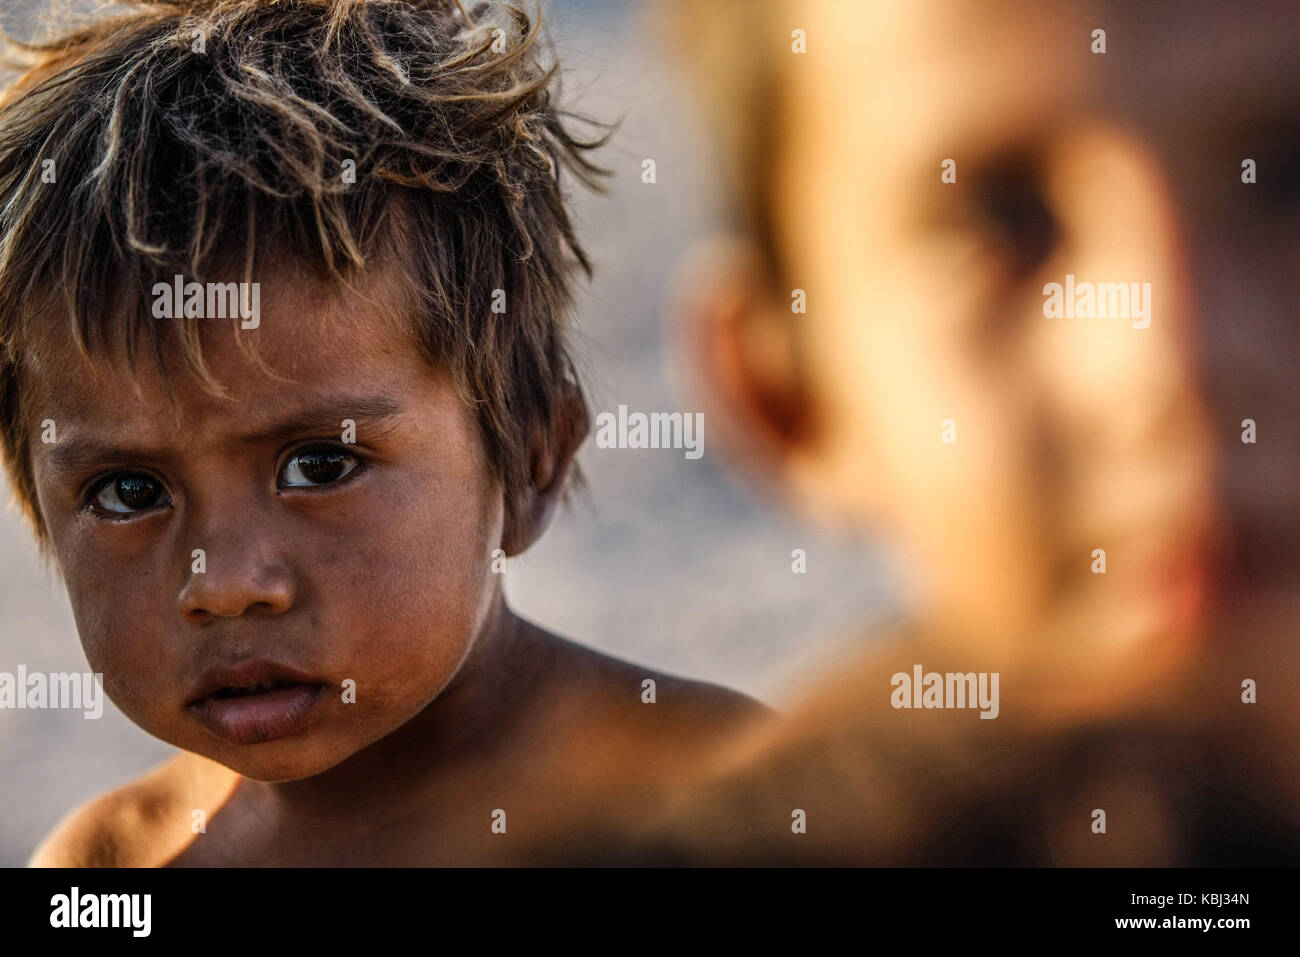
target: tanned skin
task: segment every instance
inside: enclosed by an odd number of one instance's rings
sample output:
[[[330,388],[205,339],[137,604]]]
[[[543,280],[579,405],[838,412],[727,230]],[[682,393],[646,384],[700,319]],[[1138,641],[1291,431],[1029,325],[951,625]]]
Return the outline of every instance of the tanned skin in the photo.
[[[641,773],[693,775],[717,736],[765,710],[742,694],[645,670],[557,637],[519,618],[507,606],[491,552],[520,553],[544,530],[588,423],[580,402],[570,396],[559,442],[533,449],[533,483],[511,513],[488,463],[474,414],[446,372],[413,348],[406,327],[379,308],[385,280],[339,295],[288,270],[263,285],[261,326],[246,332],[270,372],[238,348],[234,327],[217,319],[204,332],[209,371],[230,397],[213,396],[177,363],[171,397],[147,360],[132,375],[120,353],[87,360],[71,343],[50,339],[33,356],[29,413],[56,422],[58,441],[33,450],[40,508],[67,586],[87,659],[115,703],[142,728],[183,750],[161,767],[73,812],[37,849],[30,863],[44,866],[399,865],[507,863],[521,844],[538,842],[553,821],[595,812],[606,784],[633,785]],[[307,672],[325,688],[304,725],[286,737],[235,744],[208,730],[190,705],[204,670],[256,657]],[[138,503],[127,511],[115,475],[131,475]],[[355,444],[340,443],[344,417],[356,421]],[[641,700],[646,678],[656,681],[656,703]],[[204,548],[206,571],[193,572],[192,552]],[[355,704],[342,700],[347,680],[355,682]],[[505,812],[505,834],[492,830],[497,810]]]

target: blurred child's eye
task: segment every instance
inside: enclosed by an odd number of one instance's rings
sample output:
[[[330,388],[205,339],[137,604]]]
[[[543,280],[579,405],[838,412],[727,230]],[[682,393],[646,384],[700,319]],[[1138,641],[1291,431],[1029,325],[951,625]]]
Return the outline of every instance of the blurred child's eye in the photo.
[[[102,514],[126,515],[171,503],[161,482],[151,476],[141,473],[119,473],[106,478],[92,490],[87,503],[88,507]]]
[[[990,231],[1017,272],[1025,272],[1041,265],[1055,248],[1059,239],[1059,226],[1056,216],[1037,183],[1037,178],[1031,170],[1017,168],[1003,170],[985,178],[976,188],[976,203],[986,229]]]
[[[339,448],[324,447],[311,449],[296,453],[287,460],[278,477],[278,484],[280,488],[305,487],[327,484],[337,481],[355,470],[360,465],[360,458]]]

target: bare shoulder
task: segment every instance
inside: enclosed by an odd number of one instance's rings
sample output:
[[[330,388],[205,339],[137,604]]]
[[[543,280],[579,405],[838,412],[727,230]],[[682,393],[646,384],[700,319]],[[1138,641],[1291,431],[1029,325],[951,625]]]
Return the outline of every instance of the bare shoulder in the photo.
[[[90,800],[70,812],[41,842],[27,863],[31,867],[158,867],[178,855],[194,836],[191,827],[193,809],[215,808],[233,788],[239,777],[232,771],[197,755],[181,752],[138,778]]]
[[[533,743],[524,771],[513,780],[540,782],[528,801],[534,807],[546,807],[538,832],[546,837],[530,850],[535,862],[569,863],[589,852],[586,843],[592,834],[613,835],[640,827],[675,803],[697,783],[708,779],[735,741],[776,720],[776,713],[751,697],[713,683],[676,676],[612,656],[543,632],[530,651],[546,663],[540,676],[531,683],[526,718],[520,721],[516,737]]]
[[[773,710],[750,696],[714,683],[677,676],[609,655],[559,636],[547,635],[554,648],[552,678],[556,691],[585,702],[587,710],[594,709],[625,723],[653,725],[668,735],[704,738],[729,733],[737,728],[774,715]]]

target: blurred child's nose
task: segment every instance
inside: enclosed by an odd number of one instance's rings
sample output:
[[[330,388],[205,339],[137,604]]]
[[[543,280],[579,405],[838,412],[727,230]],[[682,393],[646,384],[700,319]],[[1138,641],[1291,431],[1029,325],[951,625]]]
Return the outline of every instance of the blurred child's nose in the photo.
[[[1064,225],[1063,245],[1050,279],[1064,285],[1070,274],[1077,290],[1090,283],[1094,301],[1092,318],[1082,314],[1059,322],[1074,359],[1063,367],[1061,395],[1089,431],[1091,453],[1100,449],[1167,452],[1171,441],[1180,441],[1189,449],[1205,445],[1208,430],[1195,347],[1201,320],[1201,299],[1191,253],[1190,225],[1168,177],[1154,153],[1136,136],[1108,126],[1080,127],[1062,147],[1054,169],[1053,188]],[[1124,295],[1110,295],[1118,283]]]

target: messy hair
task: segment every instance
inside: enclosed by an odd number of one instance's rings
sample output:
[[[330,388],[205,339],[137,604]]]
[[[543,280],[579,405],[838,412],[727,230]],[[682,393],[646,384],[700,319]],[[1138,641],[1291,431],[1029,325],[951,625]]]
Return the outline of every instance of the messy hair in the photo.
[[[559,441],[561,397],[581,393],[565,339],[575,279],[591,270],[566,208],[562,174],[599,190],[602,171],[586,155],[609,135],[582,141],[570,131],[572,117],[555,106],[556,65],[544,63],[539,19],[510,4],[428,0],[117,0],[128,11],[94,19],[38,41],[5,40],[23,73],[0,101],[0,425],[4,462],[18,499],[43,544],[49,537],[36,503],[30,449],[34,428],[22,397],[26,358],[40,337],[67,335],[87,357],[116,345],[136,370],[140,356],[151,357],[166,380],[165,345],[171,341],[206,388],[221,391],[205,365],[196,319],[156,320],[146,303],[154,282],[180,272],[199,282],[237,269],[245,280],[274,263],[290,261],[342,290],[379,266],[397,278],[399,301],[420,348],[449,369],[477,415],[490,464],[503,486],[507,509],[530,480],[530,443]]]

